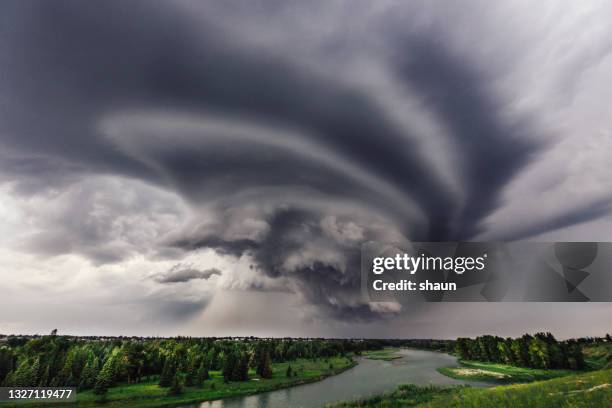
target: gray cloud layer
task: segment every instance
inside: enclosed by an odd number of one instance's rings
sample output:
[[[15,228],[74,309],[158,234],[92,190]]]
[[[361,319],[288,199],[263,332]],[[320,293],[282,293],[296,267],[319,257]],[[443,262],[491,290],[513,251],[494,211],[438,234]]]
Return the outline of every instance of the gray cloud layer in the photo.
[[[163,283],[182,283],[198,279],[202,279],[207,280],[215,275],[219,276],[223,273],[217,269],[213,268],[212,269],[200,270],[188,265],[176,264],[167,273],[157,278],[158,282]]]
[[[208,247],[235,257],[249,257],[257,270],[272,278],[286,278],[292,290],[324,314],[339,318],[370,319],[381,315],[359,299],[359,243],[369,240],[470,240],[487,231],[487,219],[504,205],[503,191],[551,147],[550,129],[534,120],[535,112],[517,109],[498,89],[519,58],[512,48],[498,54],[508,63],[488,59],[485,65],[477,50],[463,51],[457,27],[463,27],[466,38],[478,36],[478,27],[471,30],[465,23],[484,3],[469,2],[451,18],[445,5],[384,3],[380,9],[366,2],[361,9],[351,3],[237,2],[106,2],[94,5],[73,1],[7,1],[1,7],[1,37],[0,178],[12,183],[15,194],[26,196],[70,191],[60,209],[35,211],[39,229],[24,246],[34,254],[78,253],[98,264],[122,261],[138,253],[159,256]],[[584,202],[529,225],[495,230],[500,239],[524,238],[609,215],[608,198],[583,196]],[[121,188],[97,181],[99,176],[119,177],[142,181],[179,196],[196,214],[194,222],[176,229],[168,219],[178,219],[184,208],[172,209],[171,199],[150,187],[139,187],[132,200],[124,200]],[[205,279],[220,272],[187,268],[169,271],[159,282],[166,283]],[[498,38],[482,39],[482,48],[508,45],[503,31]],[[121,226],[113,221],[124,216]]]

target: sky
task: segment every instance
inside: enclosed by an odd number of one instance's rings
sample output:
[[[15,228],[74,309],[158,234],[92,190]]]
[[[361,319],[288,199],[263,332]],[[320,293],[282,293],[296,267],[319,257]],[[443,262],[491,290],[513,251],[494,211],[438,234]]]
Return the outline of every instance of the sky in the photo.
[[[368,241],[612,241],[612,117],[612,3],[605,1],[398,1],[108,1],[104,2],[9,0],[0,5],[0,333],[47,333],[128,335],[390,337],[457,337],[489,333],[509,336],[546,329],[561,337],[605,334],[612,311],[611,303],[452,303],[412,305],[369,303],[360,296],[360,245]]]

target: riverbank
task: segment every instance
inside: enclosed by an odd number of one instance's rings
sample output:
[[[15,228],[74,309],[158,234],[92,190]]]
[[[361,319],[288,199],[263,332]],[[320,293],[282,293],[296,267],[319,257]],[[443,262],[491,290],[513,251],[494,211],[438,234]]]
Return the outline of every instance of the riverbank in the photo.
[[[90,408],[94,407],[117,408],[166,408],[200,403],[213,400],[251,395],[315,382],[340,373],[356,365],[356,361],[351,358],[335,357],[327,359],[309,360],[300,359],[287,363],[279,363],[273,364],[273,377],[269,379],[260,379],[251,371],[249,381],[224,383],[221,372],[210,371],[211,379],[206,381],[203,387],[186,387],[180,395],[174,396],[167,396],[168,389],[159,387],[156,379],[135,384],[125,384],[110,388],[107,397],[107,402],[102,405],[97,402],[98,398],[92,391],[81,392],[77,394],[77,402],[64,404],[54,403],[53,407]],[[5,405],[8,407],[25,406],[32,407],[42,407],[41,404],[28,404]],[[297,376],[288,378],[286,374],[289,364]]]
[[[371,360],[375,360],[390,361],[403,358],[399,353],[398,355],[399,349],[397,348],[384,348],[386,349],[366,351],[362,353],[363,357]]]
[[[334,408],[397,408],[401,407],[440,408],[468,408],[472,407],[487,408],[534,408],[567,407],[602,408],[612,406],[612,370],[603,370],[567,376],[543,381],[538,381],[527,384],[517,384],[501,386],[490,388],[475,388],[458,386],[450,387],[438,387],[434,386],[418,387],[411,384],[399,386],[394,392],[357,400],[340,403],[327,407]]]
[[[493,382],[502,384],[519,383],[525,383],[542,380],[546,380],[569,375],[576,374],[576,371],[560,369],[539,369],[520,367],[494,363],[470,361],[458,361],[462,365],[458,367],[444,367],[437,370],[440,373],[454,379],[473,381],[480,381]]]

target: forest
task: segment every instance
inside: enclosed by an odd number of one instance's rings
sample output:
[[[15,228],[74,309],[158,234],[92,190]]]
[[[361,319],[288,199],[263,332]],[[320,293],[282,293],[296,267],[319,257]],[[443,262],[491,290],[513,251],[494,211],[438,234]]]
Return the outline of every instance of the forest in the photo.
[[[58,335],[56,330],[49,335],[0,335],[0,386],[22,387],[71,386],[103,402],[115,387],[154,386],[167,397],[181,395],[188,390],[194,399],[202,397],[196,390],[205,390],[203,398],[235,394],[248,382],[260,390],[278,386],[303,383],[332,375],[355,364],[352,358],[367,351],[406,347],[456,354],[462,360],[489,362],[529,368],[582,370],[586,365],[582,350],[587,343],[612,342],[612,339],[583,338],[558,341],[551,333],[526,334],[518,338],[504,338],[490,335],[452,340],[430,339],[351,339],[224,337],[197,338],[185,337],[163,338],[137,337],[82,337]],[[135,393],[138,388],[130,388],[130,392]]]
[[[518,338],[505,338],[489,335],[478,336],[474,339],[468,338],[458,338],[455,346],[456,352],[461,359],[500,363],[517,366],[544,369],[569,369],[578,370],[586,367],[581,344],[586,341],[572,339],[564,341],[559,341],[550,333],[536,333],[534,336],[526,334]]]
[[[79,391],[92,389],[94,393],[103,396],[109,388],[120,383],[132,384],[158,377],[159,387],[167,387],[169,394],[179,393],[183,386],[200,386],[209,379],[209,370],[222,371],[224,381],[248,381],[249,369],[254,370],[260,378],[270,378],[272,374],[272,364],[300,359],[327,359],[334,356],[358,355],[364,350],[382,348],[388,342],[362,340],[328,339],[299,339],[219,338],[91,338],[58,336],[55,332],[48,336],[10,336],[0,339],[0,385],[17,387],[38,386],[75,386]],[[290,365],[285,375],[293,375]]]

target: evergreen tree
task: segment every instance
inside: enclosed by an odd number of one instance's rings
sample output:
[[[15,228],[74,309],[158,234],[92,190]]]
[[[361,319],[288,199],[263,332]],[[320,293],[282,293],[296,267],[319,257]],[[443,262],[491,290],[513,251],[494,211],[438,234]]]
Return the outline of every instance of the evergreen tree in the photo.
[[[238,375],[237,380],[242,381],[248,381],[249,359],[250,361],[249,355],[245,352],[241,354],[240,360],[238,366]]]
[[[33,361],[29,360],[23,360],[19,365],[17,369],[10,373],[7,377],[5,382],[7,386],[18,387],[35,387],[38,383],[38,373],[40,366],[39,358]]]
[[[94,393],[100,395],[105,394],[109,387],[113,385],[115,375],[114,374],[114,364],[113,357],[111,354],[107,359],[101,369],[96,378],[96,381],[94,387]]]
[[[0,347],[0,385],[1,385],[9,373],[14,369],[15,363],[15,357],[11,351],[8,347]]]
[[[225,356],[222,373],[225,381],[228,382],[233,380],[234,376],[234,371],[236,367],[237,363],[237,359],[234,350],[228,352]]]
[[[97,376],[93,391],[94,394],[98,395],[100,401],[105,401],[108,389],[112,384],[112,373],[110,368],[106,363]]]
[[[40,387],[45,387],[48,385],[49,379],[49,366],[47,365],[44,370],[43,370],[39,380],[38,385]]]
[[[456,344],[456,351],[459,355],[460,359],[466,360],[470,360],[472,359],[469,347],[469,343],[472,339],[462,338],[458,338]]]
[[[261,369],[260,376],[267,379],[272,378],[273,372],[271,359],[270,354],[268,350],[266,350],[262,355]]]
[[[124,347],[124,356],[125,366],[127,374],[127,379],[128,383],[138,383],[141,379],[145,356],[144,355],[144,349],[143,345],[138,343],[128,342]]]
[[[95,384],[98,373],[99,367],[99,362],[98,358],[93,356],[91,353],[89,356],[81,377],[81,381],[79,387],[81,389],[91,389]]]

